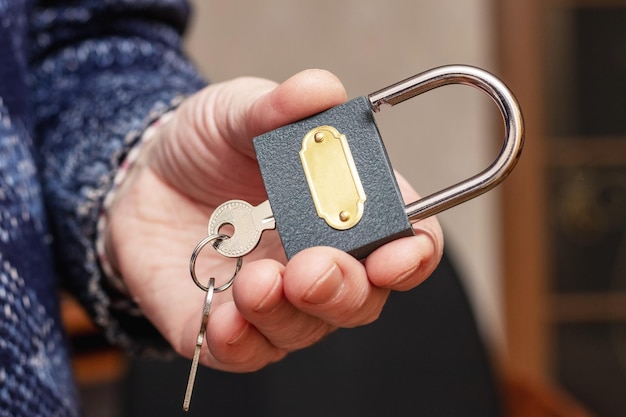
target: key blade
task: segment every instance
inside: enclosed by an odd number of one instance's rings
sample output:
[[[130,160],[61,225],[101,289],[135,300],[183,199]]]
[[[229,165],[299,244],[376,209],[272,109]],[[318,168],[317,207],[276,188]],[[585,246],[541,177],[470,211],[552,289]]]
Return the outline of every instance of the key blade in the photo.
[[[189,410],[191,398],[195,382],[199,361],[202,345],[196,345],[193,357],[185,394],[183,404],[183,408],[185,412]]]
[[[267,200],[257,206],[252,208],[252,216],[254,223],[257,227],[257,230],[261,231],[273,229],[276,227],[275,220],[269,201]]]
[[[213,300],[215,279],[210,277],[203,306],[200,330],[199,331],[196,339],[196,343],[189,376],[185,393],[183,404],[184,411],[189,411],[190,403],[198,367],[202,347],[206,334],[206,329],[208,324],[208,320]]]

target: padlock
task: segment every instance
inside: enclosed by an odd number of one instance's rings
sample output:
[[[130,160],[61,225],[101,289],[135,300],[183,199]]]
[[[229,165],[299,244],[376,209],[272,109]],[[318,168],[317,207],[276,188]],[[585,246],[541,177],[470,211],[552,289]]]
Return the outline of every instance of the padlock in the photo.
[[[266,189],[282,243],[288,258],[310,246],[333,246],[349,253],[358,258],[364,258],[373,250],[388,241],[413,234],[413,229],[407,218],[401,197],[388,156],[374,120],[369,101],[364,97],[360,97],[316,115],[265,134],[254,139],[254,146]],[[332,200],[344,201],[344,208]]]
[[[288,258],[306,248],[314,246],[332,246],[347,252],[360,260],[382,245],[394,239],[413,235],[412,223],[440,212],[477,196],[496,186],[510,173],[519,158],[523,145],[523,119],[515,97],[502,82],[492,75],[480,69],[466,66],[446,66],[425,72],[363,97],[357,98],[318,114],[254,138],[254,147],[278,232]],[[387,153],[373,115],[384,104],[393,105],[435,88],[450,84],[463,84],[476,87],[485,92],[496,102],[503,116],[506,132],[504,144],[498,157],[491,166],[473,177],[405,206]]]

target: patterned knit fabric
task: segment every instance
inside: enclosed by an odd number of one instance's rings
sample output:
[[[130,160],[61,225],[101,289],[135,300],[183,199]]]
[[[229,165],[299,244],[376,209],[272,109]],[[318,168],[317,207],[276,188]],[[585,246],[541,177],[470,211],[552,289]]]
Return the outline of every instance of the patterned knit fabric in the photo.
[[[75,416],[80,414],[59,315],[58,288],[61,283],[79,298],[112,341],[135,353],[166,347],[165,343],[143,318],[132,316],[125,307],[129,303],[107,285],[97,261],[95,242],[96,224],[103,199],[124,156],[144,129],[179,97],[193,93],[203,86],[203,82],[181,53],[180,35],[184,28],[190,8],[180,0],[116,0],[56,1],[0,0],[0,416]]]

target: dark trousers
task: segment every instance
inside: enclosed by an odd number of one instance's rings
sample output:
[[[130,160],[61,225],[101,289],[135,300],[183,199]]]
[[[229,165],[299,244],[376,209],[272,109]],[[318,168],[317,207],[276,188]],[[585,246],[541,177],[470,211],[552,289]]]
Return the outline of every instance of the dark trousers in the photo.
[[[500,398],[488,356],[477,331],[476,324],[465,293],[456,273],[448,258],[444,257],[438,269],[424,284],[407,293],[393,293],[379,320],[370,325],[354,329],[339,330],[314,347],[293,353],[284,360],[261,371],[249,374],[232,374],[199,368],[189,415],[260,417],[322,417],[465,416],[489,417],[502,415]],[[180,359],[170,362],[138,361],[132,362],[126,383],[126,417],[183,415],[181,407],[190,361]]]

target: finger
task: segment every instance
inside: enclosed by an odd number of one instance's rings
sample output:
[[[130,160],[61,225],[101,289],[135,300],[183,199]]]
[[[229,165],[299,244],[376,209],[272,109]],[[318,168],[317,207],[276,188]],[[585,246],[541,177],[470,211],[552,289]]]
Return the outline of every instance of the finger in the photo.
[[[391,242],[379,248],[367,257],[364,263],[370,280],[374,285],[394,290],[405,291],[413,288],[425,280],[436,268],[443,254],[443,233],[437,220],[434,216],[412,224],[416,236],[401,239]],[[418,200],[419,196],[401,175],[396,174],[399,185],[406,203]]]
[[[233,372],[248,372],[257,370],[284,357],[288,352],[274,346],[250,323],[240,314],[234,302],[220,304],[210,315],[206,333],[206,347],[201,358],[203,364],[213,368]]]
[[[345,102],[347,95],[344,87],[337,77],[328,71],[315,69],[317,70],[306,70],[295,75],[285,81],[274,90],[256,103],[251,110],[251,116],[249,126],[250,132],[254,135],[274,129],[285,124],[290,123],[320,112],[334,106]]]
[[[232,300],[219,300],[228,294],[215,293],[209,314],[201,350],[200,362],[204,365],[215,369],[233,372],[248,372],[257,370],[284,357],[288,351],[277,348],[239,313],[235,304]],[[194,353],[200,328],[201,314],[204,308],[203,304],[196,302],[199,290],[195,288],[194,297],[189,297],[193,302],[180,303],[174,306],[162,306],[170,317],[177,316],[182,319],[177,321],[178,327],[165,334],[171,342],[175,350],[182,356],[191,358]]]
[[[307,70],[295,75],[279,85],[268,80],[248,77],[212,85],[183,102],[172,121],[161,126],[159,136],[170,140],[159,141],[150,164],[168,184],[185,184],[188,189],[185,193],[196,197],[214,191],[211,187],[220,186],[220,182],[214,183],[209,188],[204,178],[212,176],[216,178],[228,174],[235,183],[240,178],[250,179],[251,190],[260,188],[260,179],[256,165],[250,163],[256,160],[252,143],[252,138],[266,132],[322,111],[345,101],[347,93],[339,80],[329,72],[321,70]],[[232,167],[238,167],[233,172]]]
[[[374,286],[399,291],[406,291],[412,289],[422,283],[436,268],[442,255],[437,248],[436,239],[433,234],[417,228],[415,236],[398,239],[379,248],[370,254],[364,263],[369,278]]]
[[[291,77],[270,91],[264,91],[259,87],[257,100],[250,100],[250,94],[242,108],[243,114],[239,117],[230,118],[234,123],[229,126],[230,132],[229,137],[241,140],[244,143],[235,143],[235,146],[250,147],[249,139],[282,126],[312,115],[344,102],[347,98],[345,89],[336,76],[326,70],[306,70]]]
[[[300,311],[286,299],[283,290],[283,281],[282,274],[286,268],[278,262],[269,260],[261,260],[245,265],[240,272],[233,289],[234,300],[241,314],[255,326],[274,346],[291,351],[309,346],[315,343],[332,331],[335,327],[317,318]]]
[[[369,323],[377,319],[390,291],[372,285],[369,281],[364,266],[357,260],[346,253],[334,248],[326,247],[313,247],[296,254],[287,265],[283,275],[285,297],[299,310],[338,327],[352,327]]]

